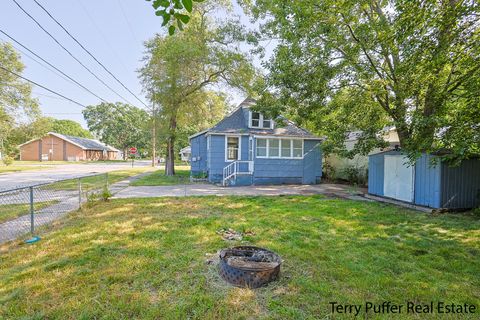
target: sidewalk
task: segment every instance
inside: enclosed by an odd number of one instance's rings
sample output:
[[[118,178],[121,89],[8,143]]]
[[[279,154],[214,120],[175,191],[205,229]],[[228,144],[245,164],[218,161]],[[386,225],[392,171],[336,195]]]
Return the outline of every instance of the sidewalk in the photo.
[[[368,200],[361,196],[367,191],[361,188],[355,188],[351,186],[338,184],[299,185],[284,185],[252,186],[224,187],[209,184],[186,184],[184,185],[162,186],[130,186],[116,193],[113,198],[158,197],[204,196],[214,195],[221,196],[230,196],[234,195],[241,196],[256,196],[301,195],[307,195],[322,194],[331,197],[336,197],[357,200]]]

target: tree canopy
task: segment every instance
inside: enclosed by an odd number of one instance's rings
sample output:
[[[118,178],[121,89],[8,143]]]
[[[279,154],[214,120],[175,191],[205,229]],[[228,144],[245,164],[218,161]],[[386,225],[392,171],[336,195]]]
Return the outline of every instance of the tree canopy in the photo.
[[[145,110],[129,105],[118,102],[116,103],[101,103],[98,105],[87,106],[82,112],[90,131],[96,135],[103,142],[124,151],[124,155],[127,156],[127,149],[130,147],[135,147],[141,152],[147,152],[151,135],[149,128],[150,119],[148,114]]]
[[[52,124],[51,125],[51,131],[62,134],[80,137],[89,138],[93,138],[93,135],[87,130],[81,127],[79,123],[72,120],[51,119]]]
[[[219,3],[212,1],[207,1],[196,6],[191,15],[191,19],[184,32],[169,36],[158,35],[146,43],[146,50],[145,65],[140,71],[140,76],[145,90],[151,101],[158,106],[158,119],[167,141],[167,157],[166,174],[174,174],[175,144],[179,127],[186,128],[204,129],[223,116],[225,107],[225,98],[214,91],[220,85],[238,88],[248,88],[254,77],[255,71],[248,59],[239,49],[234,30],[229,22],[215,21],[213,16]]]
[[[275,39],[279,44],[267,65],[269,72],[260,103],[261,108],[274,114],[289,113],[321,134],[327,135],[334,148],[342,149],[346,131],[360,129],[364,133],[355,151],[365,153],[382,143],[377,134],[385,125],[394,125],[398,132],[401,146],[413,158],[420,152],[432,152],[448,149],[453,157],[463,158],[480,153],[480,31],[480,5],[477,1],[461,0],[422,1],[400,0],[391,1],[375,0],[342,1],[330,0],[317,1],[313,0],[259,0],[242,2],[262,26],[258,39]]]
[[[6,70],[0,69],[0,152],[9,154],[15,152],[17,142],[15,139],[14,130],[20,126],[33,122],[40,116],[40,112],[37,101],[31,97],[32,86]],[[20,57],[11,44],[0,42],[0,66],[17,74],[21,74],[25,67],[21,61]]]

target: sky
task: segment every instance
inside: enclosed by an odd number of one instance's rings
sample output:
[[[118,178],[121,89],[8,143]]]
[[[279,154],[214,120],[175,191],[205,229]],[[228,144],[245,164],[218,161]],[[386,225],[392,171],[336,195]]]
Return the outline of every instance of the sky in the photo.
[[[141,67],[144,50],[143,43],[158,33],[165,33],[165,29],[161,27],[161,18],[156,16],[150,2],[142,0],[37,0],[75,37],[128,88],[148,106],[136,70]],[[79,64],[44,32],[11,0],[2,0],[0,6],[0,30],[5,32],[102,98],[108,101],[124,101],[106,87]],[[145,108],[145,106],[127,91],[107,73],[89,56],[57,25],[48,16],[33,0],[15,0],[76,57],[119,94],[135,106]],[[18,45],[14,44],[15,48],[20,49],[22,60],[26,67],[23,76],[60,93],[84,105],[99,104],[100,100],[63,77],[34,61],[31,57],[36,58]],[[70,119],[79,122],[83,127],[87,127],[81,113],[82,107],[61,98],[34,85],[33,94],[40,102],[40,106],[44,115],[60,119]],[[239,103],[245,97],[237,92],[230,92],[232,103]],[[233,13],[242,16],[242,22],[248,25],[248,20],[237,6]],[[0,41],[4,42],[9,39],[0,33]],[[260,61],[254,61],[257,66]]]

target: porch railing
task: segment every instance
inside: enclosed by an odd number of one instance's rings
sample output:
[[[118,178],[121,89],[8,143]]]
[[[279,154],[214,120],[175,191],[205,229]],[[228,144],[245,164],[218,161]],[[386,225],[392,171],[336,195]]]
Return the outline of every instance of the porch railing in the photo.
[[[223,175],[222,186],[226,186],[230,180],[235,180],[237,175],[249,175],[253,174],[254,170],[254,162],[252,161],[235,161],[224,167],[223,171]]]

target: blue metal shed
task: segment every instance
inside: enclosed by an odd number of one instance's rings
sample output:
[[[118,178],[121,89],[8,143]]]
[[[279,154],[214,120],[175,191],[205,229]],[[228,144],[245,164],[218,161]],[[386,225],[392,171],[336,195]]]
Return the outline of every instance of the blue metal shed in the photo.
[[[432,164],[432,160],[436,155],[424,154],[412,165],[408,164],[407,160],[401,151],[391,150],[369,156],[368,193],[374,195],[399,200],[417,205],[438,209],[442,208],[449,209],[466,209],[480,206],[480,159],[471,159],[462,161],[459,166],[452,167],[445,163],[438,161],[436,165]]]

